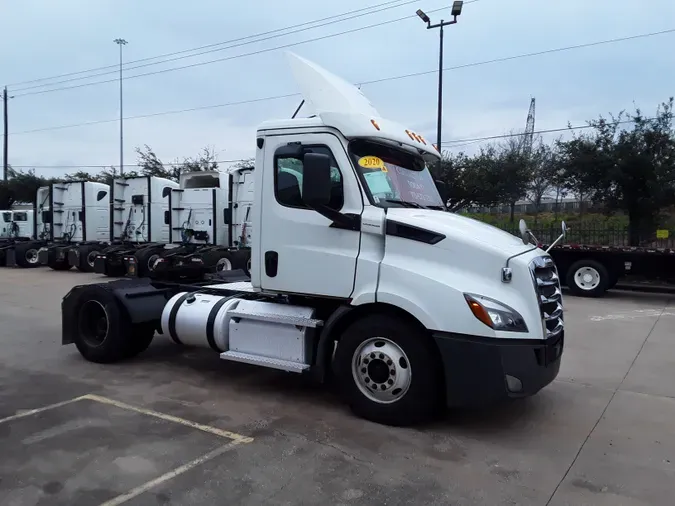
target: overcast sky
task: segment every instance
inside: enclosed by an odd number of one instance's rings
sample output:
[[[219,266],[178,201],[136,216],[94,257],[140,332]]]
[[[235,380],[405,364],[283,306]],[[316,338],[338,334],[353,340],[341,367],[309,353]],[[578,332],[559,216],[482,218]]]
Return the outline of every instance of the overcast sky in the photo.
[[[356,83],[435,70],[438,64],[438,30],[428,30],[414,14],[421,7],[436,21],[449,14],[449,1],[430,0],[387,2],[383,0],[343,0],[339,2],[250,0],[246,2],[154,0],[7,0],[2,3],[2,43],[0,47],[0,82],[10,86],[10,163],[18,167],[40,167],[37,172],[56,176],[68,171],[44,166],[119,165],[119,90],[114,67],[93,72],[99,76],[77,81],[83,74],[32,83],[28,81],[117,64],[119,52],[112,40],[120,36],[129,42],[123,50],[127,62],[242,38],[373,6],[377,12],[283,36],[283,30],[269,35],[267,41],[244,40],[236,47],[128,71],[128,76],[219,59],[230,59],[124,81],[125,165],[136,163],[135,147],[148,143],[165,162],[197,154],[205,146],[213,146],[222,160],[250,157],[254,152],[255,127],[263,120],[289,117],[300,101],[295,97],[132,119],[138,116],[297,93],[280,47],[352,29],[351,33],[295,45],[289,49]],[[650,115],[659,103],[675,93],[675,32],[654,36],[462,68],[444,73],[444,141],[490,136],[524,128],[531,95],[537,99],[536,129],[560,128],[638,104]],[[481,0],[467,3],[458,24],[445,29],[445,68],[587,43],[675,29],[675,0]],[[435,139],[437,73],[364,85],[362,90],[382,114]],[[39,91],[109,80],[114,81],[45,93]],[[101,121],[99,124],[59,129],[54,127]],[[464,150],[475,150],[481,142],[461,143]],[[371,26],[407,16],[411,19]],[[151,60],[128,65],[135,66],[162,61]],[[62,82],[48,87],[34,87],[49,82]]]

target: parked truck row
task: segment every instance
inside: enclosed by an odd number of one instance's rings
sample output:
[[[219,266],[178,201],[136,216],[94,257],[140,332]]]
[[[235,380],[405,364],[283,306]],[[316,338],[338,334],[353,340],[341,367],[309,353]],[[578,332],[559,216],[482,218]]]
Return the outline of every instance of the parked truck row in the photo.
[[[31,211],[5,211],[2,215],[3,223],[0,241],[0,259],[8,266],[31,267],[45,265],[55,270],[77,269],[86,272],[96,272],[109,276],[122,276],[126,274],[143,277],[151,274],[159,264],[170,270],[180,270],[183,263],[199,264],[201,269],[220,270],[242,269],[249,273],[251,227],[250,216],[253,188],[251,168],[237,168],[226,171],[211,171],[184,173],[178,182],[153,176],[119,177],[114,179],[111,186],[99,182],[77,181],[54,183],[37,191],[35,209]]]

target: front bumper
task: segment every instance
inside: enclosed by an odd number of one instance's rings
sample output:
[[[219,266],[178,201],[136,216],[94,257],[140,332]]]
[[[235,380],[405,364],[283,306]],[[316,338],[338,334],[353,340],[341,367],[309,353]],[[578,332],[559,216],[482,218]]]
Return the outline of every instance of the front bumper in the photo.
[[[501,402],[510,399],[532,396],[553,381],[558,376],[564,345],[564,331],[554,337],[544,340],[487,338],[445,333],[435,333],[434,337],[439,349],[446,381],[446,397],[448,407],[478,407]]]

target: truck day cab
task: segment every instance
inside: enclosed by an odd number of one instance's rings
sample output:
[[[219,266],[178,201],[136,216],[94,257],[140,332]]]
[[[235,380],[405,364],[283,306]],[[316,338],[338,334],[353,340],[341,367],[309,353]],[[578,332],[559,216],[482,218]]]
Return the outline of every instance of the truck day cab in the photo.
[[[177,343],[211,348],[224,359],[297,373],[308,373],[320,381],[333,377],[355,414],[382,424],[407,425],[427,420],[445,406],[481,405],[535,394],[558,376],[564,340],[562,300],[555,265],[546,252],[491,226],[447,212],[427,167],[438,162],[440,153],[419,135],[381,116],[357,88],[303,58],[290,54],[290,63],[306,101],[315,111],[314,117],[264,122],[257,131],[252,220],[251,277],[225,280],[187,284],[157,282],[145,278],[74,287],[62,301],[62,344],[74,343],[85,359],[106,364],[134,356],[148,347],[156,330]]]

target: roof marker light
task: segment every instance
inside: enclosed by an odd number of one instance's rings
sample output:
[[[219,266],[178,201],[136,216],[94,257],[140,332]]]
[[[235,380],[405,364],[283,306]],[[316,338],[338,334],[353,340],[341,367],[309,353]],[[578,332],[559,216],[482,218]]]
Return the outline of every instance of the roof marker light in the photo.
[[[373,119],[371,119],[371,124],[379,131],[380,131],[380,127],[378,123]]]

